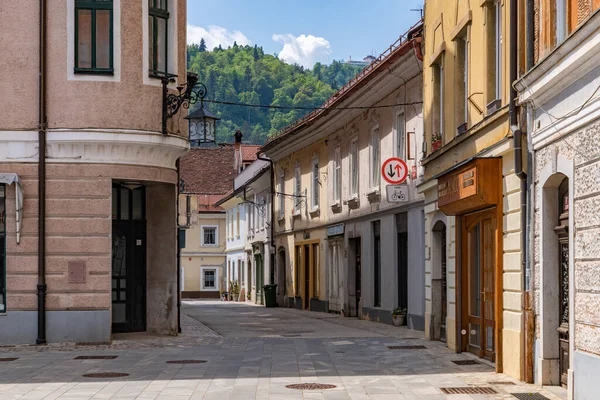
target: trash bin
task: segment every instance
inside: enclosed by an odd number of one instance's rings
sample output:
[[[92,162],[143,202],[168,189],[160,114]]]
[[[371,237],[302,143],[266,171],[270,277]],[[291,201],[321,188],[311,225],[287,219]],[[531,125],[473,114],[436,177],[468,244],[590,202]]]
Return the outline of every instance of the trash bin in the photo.
[[[268,284],[263,286],[265,302],[265,307],[275,307],[277,306],[276,295],[276,290],[277,284]]]

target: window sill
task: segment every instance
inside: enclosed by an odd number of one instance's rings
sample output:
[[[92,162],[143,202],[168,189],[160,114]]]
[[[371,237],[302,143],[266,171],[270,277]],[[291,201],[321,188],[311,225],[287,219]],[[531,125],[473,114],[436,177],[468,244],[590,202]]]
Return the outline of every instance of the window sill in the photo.
[[[380,202],[381,198],[381,195],[379,190],[377,189],[373,189],[371,192],[367,193],[367,198],[370,204],[371,203]]]
[[[75,74],[84,75],[84,74],[91,75],[114,75],[114,69],[90,69],[78,68],[74,68],[74,72]]]
[[[149,76],[150,78],[159,79],[170,79],[175,78],[178,76],[176,74],[172,74],[158,71],[149,70]]]
[[[219,247],[219,245],[215,244],[202,244],[201,247],[207,247],[212,248]]]
[[[319,207],[314,207],[309,213],[311,217],[311,218],[315,218],[319,216],[320,215],[320,211]]]
[[[333,213],[340,213],[342,210],[342,205],[338,202],[335,203],[331,205],[331,209]]]
[[[501,101],[500,99],[496,99],[489,103],[486,108],[486,117],[488,117],[492,115],[502,108],[501,105]]]
[[[298,211],[294,211],[292,214],[292,217],[295,218],[301,218],[301,213],[299,209]]]
[[[285,217],[284,216],[280,216],[277,221],[280,224],[284,223],[285,219]]]
[[[350,199],[345,202],[345,204],[351,209],[355,209],[359,208],[360,204],[359,198],[355,195]]]

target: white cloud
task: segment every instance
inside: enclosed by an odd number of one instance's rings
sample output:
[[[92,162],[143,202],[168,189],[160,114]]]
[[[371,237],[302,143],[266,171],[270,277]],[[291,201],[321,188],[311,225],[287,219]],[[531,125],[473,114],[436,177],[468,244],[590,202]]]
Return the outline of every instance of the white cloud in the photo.
[[[283,43],[283,48],[279,54],[279,58],[291,64],[295,63],[303,66],[306,68],[312,68],[316,62],[328,62],[330,54],[332,53],[330,42],[324,38],[311,35],[301,35],[297,37],[291,34],[282,35],[280,34],[273,34],[272,39],[277,42]]]
[[[220,45],[224,48],[231,47],[235,41],[239,46],[247,45],[251,45],[252,43],[240,30],[230,31],[225,28],[219,26],[213,25],[208,26],[208,30],[202,27],[188,24],[187,27],[187,40],[188,44],[199,44],[202,38],[204,38],[208,50],[211,50]]]

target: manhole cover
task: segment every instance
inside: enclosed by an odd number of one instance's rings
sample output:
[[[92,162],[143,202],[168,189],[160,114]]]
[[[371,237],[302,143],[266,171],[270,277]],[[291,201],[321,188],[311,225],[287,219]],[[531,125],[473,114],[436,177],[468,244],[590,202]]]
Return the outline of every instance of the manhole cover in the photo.
[[[303,383],[301,384],[294,384],[288,385],[285,387],[291,389],[304,390],[323,390],[336,388],[336,385],[327,384],[313,383]]]
[[[550,400],[549,398],[539,393],[510,393],[516,398],[522,400]]]
[[[474,360],[453,360],[452,362],[456,364],[457,365],[475,365],[480,364],[478,361]]]
[[[204,360],[170,360],[172,361],[168,361],[165,363],[172,364],[198,364],[205,363],[208,361]]]
[[[83,377],[92,378],[116,378],[129,376],[129,374],[125,373],[105,372],[101,373],[96,373],[84,374]]]
[[[76,360],[106,360],[115,359],[119,356],[79,356],[74,358]]]
[[[440,388],[441,391],[446,394],[498,394],[493,388],[487,387],[455,387],[453,388]]]
[[[417,345],[409,346],[399,345],[401,346],[388,346],[389,349],[396,350],[411,350],[426,349],[426,347],[421,345]]]
[[[515,385],[515,383],[514,382],[506,381],[491,381],[487,383],[493,385]]]
[[[19,358],[0,358],[0,362],[9,362],[17,360]]]

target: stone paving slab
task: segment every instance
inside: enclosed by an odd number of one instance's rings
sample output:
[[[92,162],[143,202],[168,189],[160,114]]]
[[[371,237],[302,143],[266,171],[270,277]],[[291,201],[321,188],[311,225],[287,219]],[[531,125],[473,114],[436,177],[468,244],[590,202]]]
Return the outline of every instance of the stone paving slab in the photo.
[[[553,400],[561,399],[563,392],[549,391],[522,383],[502,374],[497,374],[486,364],[457,366],[451,360],[468,359],[466,355],[453,353],[441,343],[424,340],[421,332],[335,316],[288,309],[267,309],[239,303],[207,302],[185,302],[182,318],[184,333],[178,337],[144,337],[134,340],[120,340],[101,346],[66,344],[39,347],[21,346],[0,349],[18,360],[0,363],[0,399],[262,399],[385,400],[390,399],[421,400],[448,399],[514,399],[510,392],[538,392]],[[491,386],[497,391],[497,395],[444,395],[440,387]],[[333,390],[288,390],[287,385],[299,383],[320,383],[337,385]],[[128,377],[95,379],[83,377],[85,373],[117,372],[128,373]],[[117,355],[116,359],[92,360],[73,360],[77,355]],[[389,345],[424,345],[424,350],[389,350]],[[172,360],[205,360],[200,364],[168,364]],[[515,385],[489,385],[494,381],[509,381]],[[259,325],[247,324],[256,320],[261,321]]]

